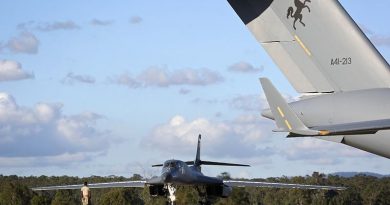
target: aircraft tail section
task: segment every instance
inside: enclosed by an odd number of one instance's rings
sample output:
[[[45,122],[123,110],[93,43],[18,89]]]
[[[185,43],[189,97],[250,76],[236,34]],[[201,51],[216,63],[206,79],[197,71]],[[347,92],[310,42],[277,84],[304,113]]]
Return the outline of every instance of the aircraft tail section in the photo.
[[[199,133],[197,147],[196,157],[194,163],[195,166],[200,166],[201,164],[200,156],[201,142],[201,136]]]
[[[297,134],[297,135],[312,136],[320,135],[320,131],[308,129],[305,125],[294,112],[270,81],[269,79],[265,78],[260,78],[260,82],[262,86],[267,99],[270,106],[271,111],[275,119],[278,128],[277,131],[282,132],[287,132]]]
[[[203,165],[209,165],[226,166],[248,166],[250,165],[238,164],[230,163],[220,162],[206,161],[202,161],[200,158],[201,140],[201,135],[199,135],[198,138],[197,148],[196,157],[194,161],[187,161],[186,164],[189,165],[194,165],[199,171],[202,164]]]
[[[337,0],[227,0],[244,23],[282,71],[296,90],[301,93],[327,93],[376,88],[390,88],[390,69],[388,64],[348,14]]]

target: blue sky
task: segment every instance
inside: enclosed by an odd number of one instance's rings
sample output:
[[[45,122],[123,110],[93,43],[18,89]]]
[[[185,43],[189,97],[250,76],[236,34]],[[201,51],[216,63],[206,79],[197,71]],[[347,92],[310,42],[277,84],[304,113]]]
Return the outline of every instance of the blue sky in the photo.
[[[25,1],[3,1],[0,22],[0,66],[3,70],[0,80],[0,174],[37,175],[129,175],[139,173],[147,177],[158,173],[159,169],[151,169],[150,165],[171,158],[190,160],[194,159],[197,134],[203,133],[202,158],[210,160],[249,163],[253,167],[246,169],[239,168],[207,167],[203,169],[207,174],[215,175],[225,170],[237,177],[264,177],[288,175],[306,175],[318,170],[327,173],[339,171],[369,171],[387,174],[390,167],[387,159],[369,154],[343,145],[311,139],[285,139],[284,135],[272,133],[273,122],[260,117],[260,110],[266,106],[258,78],[262,76],[268,76],[285,95],[293,97],[297,95],[286,79],[239,19],[226,1],[169,0],[165,1],[140,0],[122,1]],[[340,2],[371,39],[386,59],[390,59],[390,29],[387,21],[390,2],[385,0],[372,1],[368,7],[365,0],[344,0]]]

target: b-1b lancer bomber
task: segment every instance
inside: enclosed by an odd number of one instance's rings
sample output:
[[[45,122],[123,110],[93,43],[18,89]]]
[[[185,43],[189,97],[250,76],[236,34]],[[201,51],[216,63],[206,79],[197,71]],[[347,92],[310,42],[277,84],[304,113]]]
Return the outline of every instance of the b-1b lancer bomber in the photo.
[[[301,96],[300,100],[290,103],[286,103],[279,93],[268,79],[262,78],[261,83],[271,109],[263,110],[262,115],[276,122],[277,128],[273,131],[289,133],[287,137],[314,137],[347,145],[388,158],[390,158],[390,68],[387,62],[359,28],[337,0],[227,0],[234,10],[281,70],[295,89]]]
[[[201,137],[199,134],[195,161],[168,160],[161,164],[153,165],[153,167],[162,167],[161,175],[145,181],[131,181],[119,182],[101,183],[89,184],[89,188],[101,188],[124,187],[135,187],[142,188],[147,187],[151,196],[160,196],[167,197],[167,204],[175,205],[176,199],[175,193],[176,193],[177,186],[192,186],[196,188],[200,197],[199,204],[211,204],[210,199],[220,197],[228,197],[232,191],[232,187],[258,187],[281,188],[311,189],[334,190],[344,190],[346,187],[310,185],[296,184],[274,183],[264,182],[244,181],[224,180],[214,177],[204,176],[201,171],[201,165],[237,166],[250,166],[248,165],[220,162],[202,161],[200,158],[200,145]],[[32,190],[37,191],[71,189],[80,189],[84,185],[69,185],[59,186],[41,187],[33,188]]]

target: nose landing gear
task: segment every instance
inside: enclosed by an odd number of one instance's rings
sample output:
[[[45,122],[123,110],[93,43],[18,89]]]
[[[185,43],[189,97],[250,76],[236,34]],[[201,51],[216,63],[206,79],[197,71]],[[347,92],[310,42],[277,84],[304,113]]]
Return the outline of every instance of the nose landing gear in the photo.
[[[175,194],[177,189],[171,184],[167,184],[165,188],[166,189],[168,190],[167,203],[167,205],[176,205],[176,198]]]

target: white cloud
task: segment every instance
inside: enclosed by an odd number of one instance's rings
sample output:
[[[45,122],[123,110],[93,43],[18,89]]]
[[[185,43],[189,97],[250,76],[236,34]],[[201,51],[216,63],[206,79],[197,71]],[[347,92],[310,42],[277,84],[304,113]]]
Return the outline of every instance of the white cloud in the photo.
[[[190,90],[185,88],[181,88],[179,91],[180,94],[182,95],[186,95],[190,93],[192,91]]]
[[[266,100],[259,95],[261,94],[257,95],[243,95],[235,97],[228,102],[230,106],[230,107],[241,110],[246,111],[253,111],[260,112],[264,106],[265,105],[267,104]]]
[[[91,76],[87,75],[78,75],[71,72],[69,72],[65,78],[61,81],[62,83],[67,84],[74,85],[72,84],[77,83],[94,84],[95,82],[95,78]]]
[[[94,19],[92,20],[91,20],[90,24],[94,26],[109,26],[113,24],[115,22],[111,20],[104,20]]]
[[[130,88],[149,87],[167,87],[172,86],[185,85],[204,86],[214,84],[220,82],[224,80],[222,76],[218,73],[205,68],[200,69],[196,69],[188,68],[171,71],[165,68],[155,67],[151,67],[141,72],[136,78],[135,78],[126,73],[110,79],[110,82],[122,85],[125,85]]]
[[[337,143],[322,140],[314,138],[297,138],[294,143],[293,139],[288,139],[292,141],[288,148],[284,150],[282,150],[280,154],[284,156],[289,160],[298,160],[305,161],[312,164],[331,165],[338,164],[342,162],[344,158],[348,157],[349,158],[353,157],[360,158],[371,157],[372,155],[366,152],[344,145]]]
[[[256,67],[249,63],[241,61],[241,62],[236,63],[228,67],[228,70],[233,72],[250,73],[259,73],[263,71],[265,69],[262,67],[256,68]]]
[[[7,81],[23,80],[24,79],[34,78],[34,75],[30,73],[28,73],[22,70],[22,67],[20,63],[14,61],[8,60],[0,60],[0,82]]]
[[[215,72],[205,68],[201,69],[196,69],[188,68],[176,70],[172,71],[172,72],[166,69],[157,67],[150,67],[142,72],[138,78],[145,86],[168,87],[172,85],[194,85],[203,86],[213,84],[222,81],[223,79],[219,74]]]
[[[11,38],[8,42],[4,47],[11,51],[11,52],[18,53],[34,54],[38,53],[39,44],[39,40],[35,37],[35,35],[29,32],[25,31],[24,31],[19,34],[19,36]]]
[[[21,23],[18,25],[17,26],[18,29],[23,30],[37,30],[43,32],[47,32],[61,30],[77,30],[81,28],[81,27],[74,22],[69,20],[68,21],[64,21],[46,22],[38,22],[32,21]],[[93,22],[98,23],[107,23],[105,22],[99,21],[95,19],[94,18]]]
[[[33,108],[22,107],[17,104],[12,96],[6,93],[0,93],[0,166],[8,166],[11,160],[15,160],[23,165],[22,159],[26,159],[26,163],[40,161],[45,162],[48,164],[54,163],[56,159],[60,159],[64,162],[71,160],[86,160],[89,156],[104,152],[108,149],[112,140],[108,140],[111,135],[109,131],[99,130],[96,126],[97,121],[103,117],[94,113],[87,112],[69,116],[61,113],[62,104],[56,103],[37,103]]]
[[[149,135],[145,137],[141,146],[145,146],[154,149],[170,152],[174,149],[176,153],[181,153],[194,154],[198,134],[202,134],[202,140],[203,144],[202,153],[212,157],[223,157],[242,158],[246,157],[271,155],[274,152],[268,148],[259,148],[257,144],[265,141],[266,133],[263,132],[264,128],[270,125],[266,122],[261,121],[260,116],[247,115],[243,115],[231,121],[225,121],[219,122],[213,121],[203,118],[199,118],[188,122],[184,117],[178,115],[174,117],[168,122],[156,127]]]
[[[47,32],[59,30],[76,30],[80,29],[80,25],[79,27],[75,22],[71,21],[56,21],[58,22],[46,23],[41,23],[34,28],[37,29],[37,30]]]
[[[77,163],[92,160],[90,159],[97,155],[95,155],[92,153],[75,153],[71,154],[69,153],[66,153],[57,155],[53,156],[33,157],[0,157],[0,165],[3,167],[37,167],[50,165],[55,166],[69,166],[69,165]]]
[[[124,73],[120,75],[115,77],[108,78],[108,80],[111,84],[112,83],[125,86],[132,89],[139,88],[141,86],[139,82],[135,79],[128,73]]]
[[[142,22],[143,21],[142,17],[138,16],[134,16],[130,18],[129,22],[132,24],[138,24]]]

